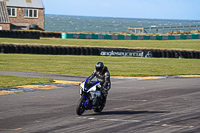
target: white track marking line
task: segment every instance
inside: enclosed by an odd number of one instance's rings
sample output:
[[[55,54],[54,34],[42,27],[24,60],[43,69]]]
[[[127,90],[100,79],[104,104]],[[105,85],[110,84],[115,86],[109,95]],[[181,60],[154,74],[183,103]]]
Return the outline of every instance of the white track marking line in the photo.
[[[135,101],[142,102],[146,102],[148,100],[131,100],[119,99],[109,99],[107,100],[120,101]]]
[[[136,120],[132,120],[118,119],[101,119],[93,117],[88,117],[90,118],[84,117],[78,117],[76,118],[82,119],[95,120],[108,121],[122,122],[129,122],[138,123],[142,122],[152,124],[158,123],[161,121],[148,121]]]

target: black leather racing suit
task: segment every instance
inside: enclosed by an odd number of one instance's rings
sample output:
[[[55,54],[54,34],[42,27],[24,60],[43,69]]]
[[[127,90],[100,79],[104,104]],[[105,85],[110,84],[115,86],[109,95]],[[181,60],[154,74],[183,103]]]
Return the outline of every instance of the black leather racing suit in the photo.
[[[107,67],[105,66],[102,72],[99,72],[95,70],[94,71],[90,77],[89,78],[90,81],[96,76],[97,79],[100,83],[102,87],[101,89],[105,89],[107,91],[111,88],[110,75],[110,74]]]

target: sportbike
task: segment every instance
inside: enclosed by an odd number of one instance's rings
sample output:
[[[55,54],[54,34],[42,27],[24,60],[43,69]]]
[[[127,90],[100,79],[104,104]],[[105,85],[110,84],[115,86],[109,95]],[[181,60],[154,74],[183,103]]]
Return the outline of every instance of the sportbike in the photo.
[[[89,81],[89,78],[88,78],[80,84],[80,96],[81,96],[76,108],[76,111],[77,115],[81,115],[83,114],[85,110],[94,110],[94,112],[101,112],[103,110],[106,103],[106,97],[108,96],[104,96],[101,92],[101,86],[99,81]]]

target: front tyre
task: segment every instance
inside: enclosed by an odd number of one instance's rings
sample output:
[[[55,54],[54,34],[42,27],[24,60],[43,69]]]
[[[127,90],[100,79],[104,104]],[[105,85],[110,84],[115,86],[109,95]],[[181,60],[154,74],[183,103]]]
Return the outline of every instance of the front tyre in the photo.
[[[85,109],[84,105],[86,100],[86,98],[82,96],[79,101],[77,105],[76,110],[77,115],[82,115],[84,113]]]

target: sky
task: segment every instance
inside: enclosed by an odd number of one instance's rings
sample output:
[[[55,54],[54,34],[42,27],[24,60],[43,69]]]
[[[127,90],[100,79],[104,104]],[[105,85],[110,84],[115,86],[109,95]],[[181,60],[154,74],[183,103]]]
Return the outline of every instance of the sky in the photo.
[[[200,20],[200,0],[55,0],[43,0],[43,3],[45,7],[45,14],[67,15],[84,16],[110,17],[135,18],[139,18],[158,19],[173,19],[194,20]]]

